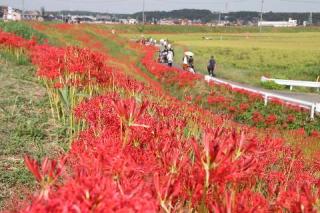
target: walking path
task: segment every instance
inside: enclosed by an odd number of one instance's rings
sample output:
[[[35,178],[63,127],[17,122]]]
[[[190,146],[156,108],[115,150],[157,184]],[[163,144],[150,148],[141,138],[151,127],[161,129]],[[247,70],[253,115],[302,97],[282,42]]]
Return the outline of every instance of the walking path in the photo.
[[[213,81],[218,83],[227,84],[234,88],[238,88],[262,95],[264,98],[264,102],[267,107],[268,101],[268,100],[274,98],[279,99],[287,103],[288,103],[300,106],[306,108],[310,110],[310,119],[314,119],[316,113],[320,113],[320,96],[319,94],[309,93],[296,93],[284,91],[273,90],[269,90],[243,84],[226,80],[224,80],[212,77],[207,75],[206,77],[205,75],[205,80],[209,81]]]
[[[258,87],[248,85],[240,83],[235,82],[228,80],[217,78],[215,78],[227,83],[231,85],[235,85],[241,87],[266,93],[270,93],[278,95],[285,96],[289,98],[295,98],[304,101],[316,103],[320,103],[320,94],[314,93],[306,93],[294,92],[286,91],[274,90],[270,90]]]
[[[227,84],[231,86],[231,87],[240,88],[251,92],[258,93],[264,96],[265,98],[265,102],[266,106],[269,100],[267,99],[274,98],[280,99],[286,102],[298,105],[305,108],[310,109],[310,116],[313,120],[316,112],[320,113],[320,94],[314,93],[302,93],[286,91],[272,90],[265,89],[232,81],[209,76],[205,74],[204,78],[208,81],[213,81],[218,83]],[[177,68],[182,70],[181,67],[175,64],[174,66]]]

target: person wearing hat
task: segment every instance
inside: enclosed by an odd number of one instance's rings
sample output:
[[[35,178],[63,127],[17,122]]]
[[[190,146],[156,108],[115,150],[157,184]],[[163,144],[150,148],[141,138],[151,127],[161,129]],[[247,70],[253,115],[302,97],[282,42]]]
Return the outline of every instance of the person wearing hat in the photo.
[[[191,71],[192,69],[194,72],[194,60],[192,55],[190,56],[189,57],[188,61],[188,65]]]
[[[188,60],[189,60],[187,55],[184,55],[183,60],[183,70],[187,71],[188,69]]]

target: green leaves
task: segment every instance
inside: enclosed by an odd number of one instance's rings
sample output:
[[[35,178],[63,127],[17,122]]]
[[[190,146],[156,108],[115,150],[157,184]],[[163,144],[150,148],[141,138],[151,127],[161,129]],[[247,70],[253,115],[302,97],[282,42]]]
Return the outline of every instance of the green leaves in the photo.
[[[64,87],[64,88],[58,90],[58,93],[61,101],[65,107],[65,108],[69,110],[70,108],[70,102],[69,93],[69,89],[68,87]]]

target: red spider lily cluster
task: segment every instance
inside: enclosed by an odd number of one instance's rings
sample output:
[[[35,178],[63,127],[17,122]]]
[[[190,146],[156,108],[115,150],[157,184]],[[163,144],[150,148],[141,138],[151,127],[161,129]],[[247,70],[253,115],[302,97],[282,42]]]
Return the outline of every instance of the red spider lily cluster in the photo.
[[[4,46],[6,48],[28,48],[34,46],[36,42],[35,40],[27,40],[15,35],[11,33],[4,32],[0,30],[0,45]]]
[[[57,48],[46,45],[35,45],[29,48],[32,61],[39,69],[38,74],[53,84],[47,84],[49,91],[75,87],[74,93],[85,92],[89,95],[92,90],[83,88],[97,88],[94,95],[80,101],[74,105],[73,112],[76,120],[86,123],[86,129],[78,132],[78,137],[74,140],[68,153],[60,159],[54,160],[44,159],[41,164],[28,157],[24,158],[26,165],[40,184],[40,193],[35,193],[30,202],[25,200],[25,207],[21,212],[275,212],[316,212],[319,208],[319,180],[315,174],[319,167],[319,162],[307,164],[301,152],[286,145],[284,140],[267,135],[257,137],[256,132],[248,126],[227,125],[229,121],[221,115],[216,115],[193,104],[184,102],[166,95],[155,93],[153,89],[127,76],[120,70],[107,66],[104,62],[109,58],[90,50],[78,48]],[[192,86],[201,78],[196,75],[186,74],[174,69],[169,72],[166,67],[157,64],[152,60],[153,55],[148,51],[143,63],[150,72],[164,80],[183,80],[177,85],[180,89]],[[222,98],[210,97],[211,105],[220,102]],[[278,117],[270,115],[267,119],[271,126]],[[241,110],[247,110],[249,106],[242,103]],[[187,100],[200,99],[187,96]]]

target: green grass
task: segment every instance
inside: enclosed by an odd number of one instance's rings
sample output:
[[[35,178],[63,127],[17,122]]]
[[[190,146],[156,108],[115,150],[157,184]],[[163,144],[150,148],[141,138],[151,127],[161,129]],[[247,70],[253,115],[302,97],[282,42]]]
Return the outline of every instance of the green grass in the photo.
[[[85,30],[86,33],[92,37],[90,38],[94,38],[95,41],[101,42],[104,46],[104,47],[108,49],[108,53],[114,57],[118,58],[123,57],[129,57],[129,56],[135,59],[137,58],[137,54],[136,53],[125,46],[120,44],[114,40],[98,34],[92,28],[88,27]]]
[[[144,33],[148,34],[152,33],[157,34],[170,34],[193,33],[245,33],[247,32],[256,33],[260,32],[260,28],[253,26],[246,26],[236,27],[232,26],[222,27],[198,26],[186,26],[178,25],[174,26],[166,25],[144,25],[146,26],[138,25],[123,25],[105,25],[109,30],[114,29],[122,33]],[[278,28],[266,27],[262,29],[262,32],[275,32],[286,33],[307,32],[320,32],[320,27],[307,27],[285,28]]]
[[[45,156],[54,157],[64,152],[63,131],[59,133],[57,132],[63,128],[58,125],[55,125],[51,118],[48,101],[45,89],[35,76],[35,71],[32,65],[28,63],[22,63],[11,56],[6,52],[1,51],[0,56],[0,148],[0,209],[3,209],[6,201],[14,195],[15,190],[19,188],[23,185],[31,188],[34,187],[34,178],[24,166],[23,157],[26,153],[40,160]]]
[[[176,63],[181,63],[183,51],[187,49],[195,53],[195,64],[197,72],[207,73],[206,68],[207,63],[211,55],[214,55],[218,63],[217,74],[220,77],[239,82],[246,83],[257,86],[260,85],[260,79],[262,75],[274,78],[279,78],[315,81],[320,74],[320,33],[314,32],[302,32],[300,33],[246,33],[234,34],[218,33],[202,34],[198,33],[186,34],[146,34],[146,36],[151,36],[156,39],[167,38],[172,42],[176,50]],[[139,38],[141,34],[121,34],[127,38]],[[212,40],[203,40],[203,36],[212,38]]]
[[[7,61],[9,61],[13,62],[17,65],[29,65],[30,61],[28,57],[24,54],[20,54],[17,50],[16,54],[8,49],[4,48],[0,50],[0,53],[1,57]]]
[[[4,30],[2,31],[13,33],[22,37],[26,39],[32,39],[34,36],[37,40],[37,41],[41,43],[45,41],[47,38],[44,34],[39,32],[35,30],[25,22],[6,22],[0,21],[0,29]]]

